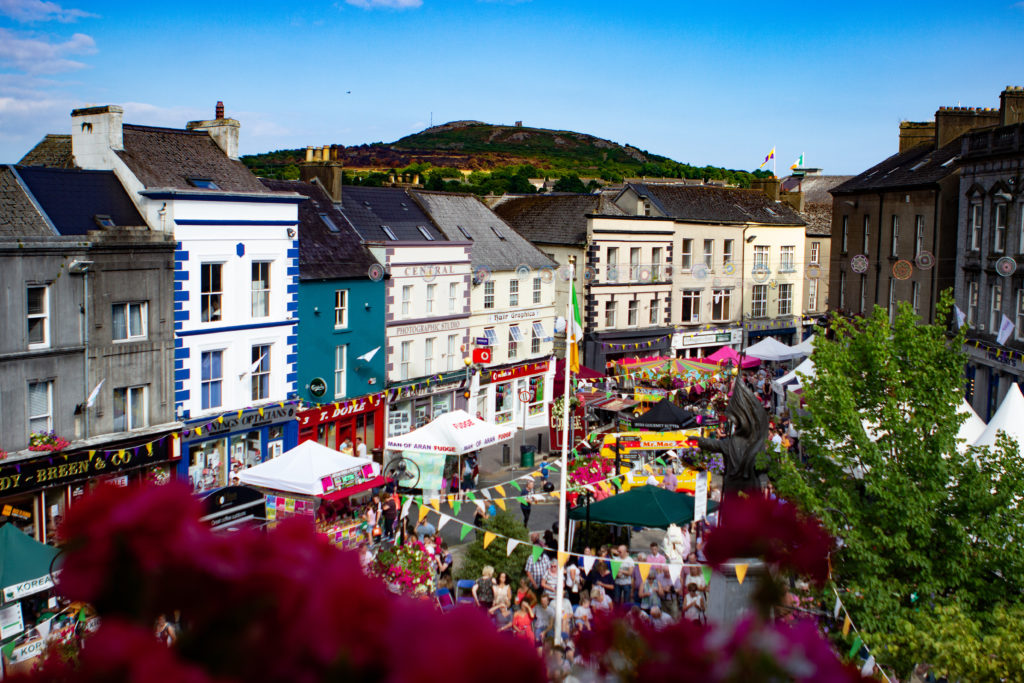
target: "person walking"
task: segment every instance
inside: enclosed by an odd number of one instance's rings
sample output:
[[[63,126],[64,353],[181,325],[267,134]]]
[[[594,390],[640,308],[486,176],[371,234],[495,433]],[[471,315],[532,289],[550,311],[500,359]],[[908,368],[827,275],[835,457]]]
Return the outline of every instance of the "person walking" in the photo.
[[[628,548],[624,545],[620,545],[617,550],[619,562],[619,570],[614,580],[614,593],[613,598],[614,602],[621,605],[632,602],[633,573],[635,568],[635,564],[628,552]]]
[[[532,510],[533,481],[530,480],[526,482],[524,494],[520,503],[524,526],[528,529],[529,520]]]
[[[493,605],[495,597],[494,592],[494,568],[488,565],[482,568],[482,577],[476,581],[471,590],[476,605],[489,610]]]

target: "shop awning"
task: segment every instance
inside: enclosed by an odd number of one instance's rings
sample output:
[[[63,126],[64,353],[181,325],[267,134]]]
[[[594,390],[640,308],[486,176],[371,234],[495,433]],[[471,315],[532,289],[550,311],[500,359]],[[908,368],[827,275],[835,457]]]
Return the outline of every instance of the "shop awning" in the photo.
[[[54,585],[51,573],[51,566],[59,551],[54,547],[39,542],[19,530],[13,525],[9,523],[0,527],[0,586],[3,590],[3,602],[9,602],[50,588]]]
[[[596,409],[615,412],[637,405],[639,403],[632,399],[612,397],[613,398],[606,398],[587,403],[587,407],[592,407]]]

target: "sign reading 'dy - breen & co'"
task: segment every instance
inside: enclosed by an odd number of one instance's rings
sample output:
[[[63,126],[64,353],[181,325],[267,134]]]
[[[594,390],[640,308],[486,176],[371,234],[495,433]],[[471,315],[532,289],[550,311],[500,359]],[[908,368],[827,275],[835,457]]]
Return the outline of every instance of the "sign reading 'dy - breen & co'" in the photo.
[[[91,456],[85,451],[68,455],[60,454],[49,455],[18,463],[18,471],[5,468],[5,474],[0,477],[0,494],[9,494],[67,484],[96,475],[108,474],[162,461],[165,456],[157,457],[157,451],[150,457],[143,448],[137,453],[130,448],[107,455],[96,452]]]

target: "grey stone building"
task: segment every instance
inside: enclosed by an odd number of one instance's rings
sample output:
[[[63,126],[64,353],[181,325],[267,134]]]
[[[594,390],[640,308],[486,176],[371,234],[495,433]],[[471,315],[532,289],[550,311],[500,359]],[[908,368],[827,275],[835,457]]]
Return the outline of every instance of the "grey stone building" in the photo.
[[[168,461],[176,456],[176,442],[170,435],[182,426],[173,419],[173,240],[149,230],[112,172],[0,166],[0,310],[6,323],[0,329],[0,446],[8,455],[0,463],[0,504],[8,520],[41,540],[51,540],[66,508],[96,480],[115,478],[119,484],[141,476],[163,479],[169,476]]]

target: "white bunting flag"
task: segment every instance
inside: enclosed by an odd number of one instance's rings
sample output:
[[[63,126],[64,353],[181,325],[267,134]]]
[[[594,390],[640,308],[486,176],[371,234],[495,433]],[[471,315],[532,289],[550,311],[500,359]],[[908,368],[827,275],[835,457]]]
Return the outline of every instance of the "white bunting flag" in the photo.
[[[583,555],[583,567],[585,572],[589,573],[596,561],[596,557],[591,555]]]
[[[682,564],[669,564],[668,566],[670,578],[674,581],[678,580],[681,574],[682,568]]]
[[[1007,340],[1015,328],[1014,322],[1003,313],[1002,320],[996,341],[998,345],[1003,345]]]
[[[507,548],[506,552],[507,556],[510,556],[514,550],[514,549],[521,543],[517,540],[509,538],[507,544]]]
[[[401,518],[406,518],[409,510],[413,501],[413,497],[408,497],[405,501],[402,508],[401,514]]]
[[[839,614],[842,607],[842,605],[839,597],[837,595],[833,611],[834,619],[838,619]]]
[[[489,489],[481,489],[481,493],[487,500],[491,500],[491,493]]]
[[[436,529],[439,533],[443,527],[452,519],[449,515],[440,512],[438,523]]]
[[[869,655],[867,659],[861,669],[861,675],[864,677],[869,677],[873,675],[874,671],[875,663],[875,659],[873,655]]]
[[[957,329],[962,328],[966,321],[966,314],[958,307],[954,305],[954,310],[957,321]]]
[[[478,508],[482,513],[485,510],[483,502],[479,500],[473,500],[474,503]]]

